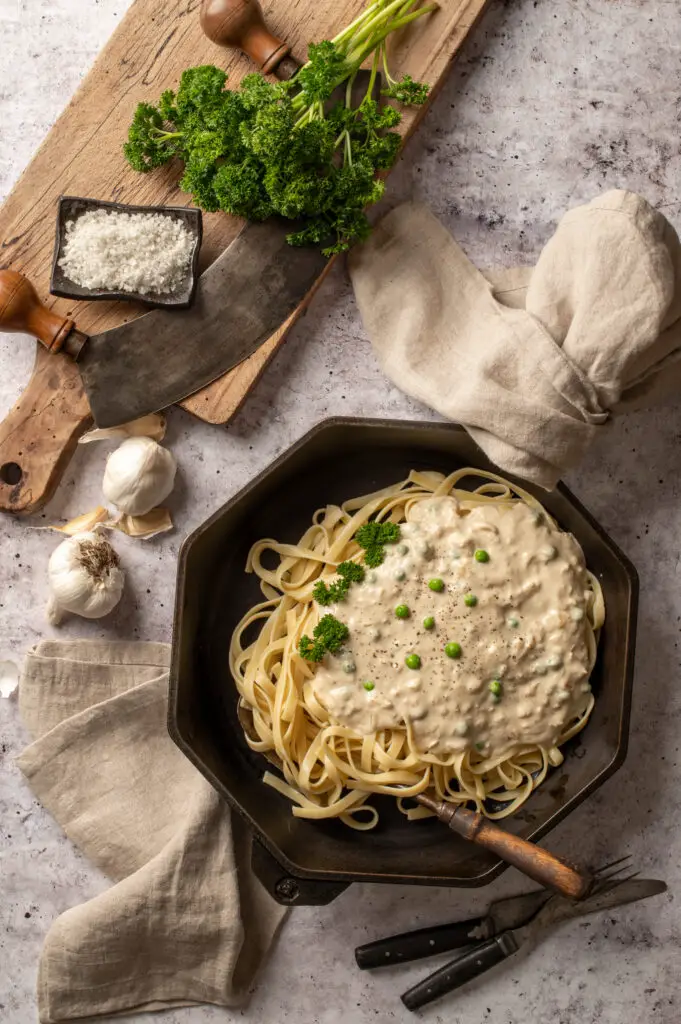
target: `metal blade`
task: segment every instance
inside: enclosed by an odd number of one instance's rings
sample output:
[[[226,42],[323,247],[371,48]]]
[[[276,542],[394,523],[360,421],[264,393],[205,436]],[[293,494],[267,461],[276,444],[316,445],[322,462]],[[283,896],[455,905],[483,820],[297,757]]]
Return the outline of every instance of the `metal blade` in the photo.
[[[137,319],[89,339],[77,361],[95,421],[98,427],[114,426],[167,407],[208,384],[248,357],[286,321],[303,299],[328,262],[317,247],[290,247],[285,238],[296,226],[289,221],[272,220],[262,224],[248,224],[226,250],[201,276],[193,306],[185,311],[154,310]]]
[[[516,928],[530,921],[555,894],[550,890],[542,889],[528,893],[503,899],[495,902],[490,906],[487,917],[492,923],[491,936],[510,928]]]
[[[569,919],[576,918],[648,898],[666,891],[667,887],[665,882],[657,880],[632,878],[613,885],[580,902],[573,902],[562,897],[553,897],[531,922],[522,927],[513,930],[513,934],[519,946],[537,930]]]

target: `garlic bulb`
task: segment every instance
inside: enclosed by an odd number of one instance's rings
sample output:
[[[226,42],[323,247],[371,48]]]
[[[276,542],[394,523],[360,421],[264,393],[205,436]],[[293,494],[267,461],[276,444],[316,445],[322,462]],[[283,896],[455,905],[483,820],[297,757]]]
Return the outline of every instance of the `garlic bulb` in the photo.
[[[145,515],[167,497],[173,487],[177,464],[172,454],[151,438],[140,436],[126,439],[108,458],[102,487],[105,498],[123,512],[134,516]]]
[[[109,613],[120,601],[124,584],[124,573],[119,564],[119,558],[111,544],[96,529],[76,534],[64,540],[53,552],[48,563],[48,577],[51,596],[47,610],[48,619],[54,626],[60,622],[65,611],[87,618],[99,618]]]

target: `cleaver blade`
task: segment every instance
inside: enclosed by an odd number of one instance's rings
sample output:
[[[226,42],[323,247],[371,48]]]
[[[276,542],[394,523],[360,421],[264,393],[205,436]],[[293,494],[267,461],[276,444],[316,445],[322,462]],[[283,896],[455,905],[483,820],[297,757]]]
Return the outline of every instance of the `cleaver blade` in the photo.
[[[172,405],[215,380],[248,357],[280,328],[297,308],[330,262],[317,247],[291,247],[285,237],[296,228],[295,222],[273,219],[259,224],[248,223],[234,241],[200,277],[193,305],[187,310],[156,309],[129,322],[96,335],[86,335],[72,322],[43,306],[29,281],[17,271],[0,270],[0,330],[34,335],[51,353],[61,352],[76,360],[95,423],[99,428],[116,426]]]
[[[193,306],[186,310],[155,310],[125,324],[88,338],[76,359],[97,427],[114,426],[168,407],[215,380],[247,358],[281,326],[301,303],[329,261],[318,248],[289,246],[285,239],[292,229],[291,222],[271,220],[261,224],[248,224],[230,245],[200,277]]]

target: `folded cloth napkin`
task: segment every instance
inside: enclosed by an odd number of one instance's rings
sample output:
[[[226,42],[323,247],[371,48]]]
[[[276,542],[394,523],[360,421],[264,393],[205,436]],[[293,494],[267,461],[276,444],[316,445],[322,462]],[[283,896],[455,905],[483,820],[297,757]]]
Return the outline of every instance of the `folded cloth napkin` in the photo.
[[[250,871],[250,839],[246,829],[169,738],[166,727],[169,647],[163,644],[135,642],[44,641],[27,655],[19,688],[20,713],[34,740],[17,761],[37,797],[86,856],[116,883],[92,901],[66,911],[50,928],[41,955],[38,982],[39,1018],[44,1023],[202,1003],[232,1006],[242,1002],[286,912],[273,901]]]
[[[366,243],[352,251],[348,265],[362,318],[385,373],[404,391],[465,426],[490,459],[502,469],[551,489],[566,470],[577,464],[611,414],[649,404],[676,391],[681,383],[681,248],[677,234],[662,214],[634,193],[615,190],[565,214],[534,268],[484,274],[475,268],[441,223],[422,205],[405,204],[392,211],[379,223]]]

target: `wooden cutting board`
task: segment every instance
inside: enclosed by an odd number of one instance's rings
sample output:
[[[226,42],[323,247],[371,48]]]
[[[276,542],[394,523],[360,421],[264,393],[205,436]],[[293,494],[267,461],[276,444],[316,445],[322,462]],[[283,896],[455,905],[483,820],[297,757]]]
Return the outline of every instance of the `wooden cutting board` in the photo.
[[[178,167],[166,167],[145,175],[136,173],[124,162],[121,147],[138,101],[156,101],[163,89],[176,86],[184,68],[209,62],[226,68],[231,86],[254,68],[244,56],[210,42],[200,29],[198,0],[134,0],[127,14],[0,210],[0,266],[24,272],[34,284],[41,299],[61,314],[71,316],[82,331],[99,332],[137,316],[144,310],[130,303],[79,302],[50,297],[49,288],[57,198],[61,193],[139,204],[189,205],[188,197],[177,189]],[[90,413],[75,364],[64,355],[50,355],[37,345],[36,364],[29,384],[0,427],[0,510],[27,513],[37,511],[52,495],[82,433],[90,423]],[[486,5],[487,0],[440,0],[440,10],[414,23],[395,42],[391,64],[395,71],[432,84],[431,98],[440,86],[459,47]],[[293,56],[304,58],[308,41],[331,37],[360,13],[366,0],[265,0],[263,7],[268,28],[291,44]],[[305,302],[257,352],[220,379],[182,402],[184,408],[207,422],[221,424],[233,416],[304,307]],[[205,269],[237,235],[243,223],[237,218],[222,213],[205,214],[201,269]],[[426,109],[405,110],[401,131],[408,136]],[[30,340],[17,337],[17,344],[31,344]]]

